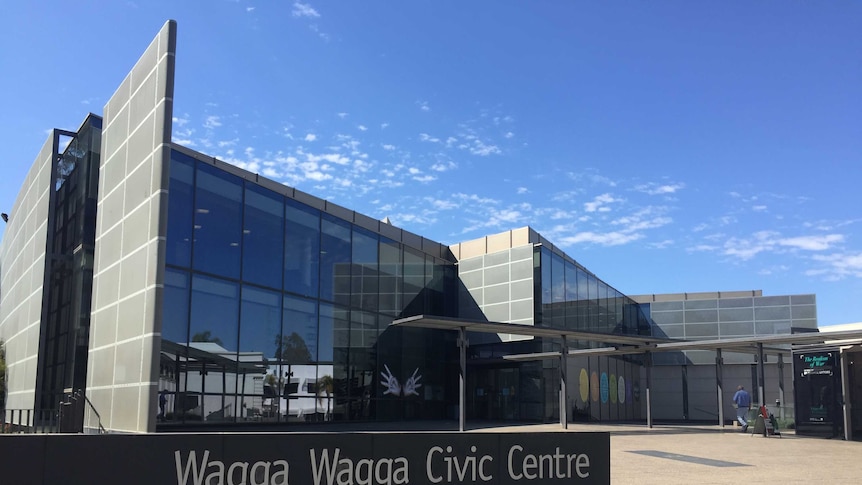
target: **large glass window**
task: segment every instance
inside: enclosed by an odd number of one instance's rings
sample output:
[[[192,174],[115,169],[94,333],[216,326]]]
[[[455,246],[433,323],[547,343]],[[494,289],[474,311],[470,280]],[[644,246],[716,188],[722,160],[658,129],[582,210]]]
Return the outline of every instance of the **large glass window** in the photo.
[[[191,346],[201,348],[208,352],[224,354],[224,350],[234,352],[238,350],[237,342],[238,332],[239,289],[238,284],[223,280],[196,274],[193,278],[191,308]],[[217,346],[201,345],[208,342]]]
[[[424,303],[421,297],[424,284],[424,272],[425,266],[424,255],[417,251],[410,248],[405,247],[403,252],[404,264],[403,295],[403,302],[404,308],[402,316],[412,316],[422,314],[424,309]]]
[[[306,296],[318,296],[318,274],[321,251],[320,244],[320,212],[291,200],[287,200],[285,206],[285,247],[284,270],[284,290]]]
[[[168,268],[165,272],[165,288],[164,293],[162,335],[163,340],[184,344],[189,341],[188,331],[189,315],[189,274],[184,271],[180,271]]]
[[[194,246],[194,267],[198,270],[237,279],[240,275],[240,260],[242,236],[242,181],[237,177],[205,164],[200,163],[197,170],[194,224],[195,239]]]
[[[282,284],[282,266],[284,237],[283,220],[284,202],[282,196],[247,182],[245,194],[245,212],[243,232],[243,280],[274,288],[280,289]]]
[[[350,224],[328,215],[323,215],[321,222],[321,248],[320,295],[321,299],[349,304],[350,284],[351,242],[351,229]]]
[[[246,359],[263,360],[276,359],[278,346],[281,342],[281,315],[280,294],[246,285],[242,290],[242,304],[241,311],[239,351],[246,353],[261,353],[256,359],[253,355],[246,356]]]
[[[401,308],[402,251],[399,244],[386,238],[381,238],[380,250],[379,307],[380,311],[386,314],[393,315],[397,315]]]
[[[376,311],[378,307],[378,247],[379,243],[377,235],[355,227],[353,231],[352,252],[352,263],[351,304],[355,307]]]
[[[186,267],[191,266],[191,250],[193,235],[194,173],[194,160],[177,152],[171,152],[169,199],[169,214],[167,222],[167,243],[166,260],[168,264]]]
[[[283,302],[284,319],[283,324],[283,333],[278,354],[284,364],[296,364],[305,363],[318,360],[318,321],[317,302],[309,299],[285,295]]]

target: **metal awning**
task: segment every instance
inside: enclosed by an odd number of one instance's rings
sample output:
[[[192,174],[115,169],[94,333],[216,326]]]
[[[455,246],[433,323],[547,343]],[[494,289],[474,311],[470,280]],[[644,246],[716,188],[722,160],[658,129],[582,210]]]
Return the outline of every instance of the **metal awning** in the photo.
[[[566,356],[646,354],[647,385],[646,389],[647,425],[652,428],[650,405],[650,384],[651,354],[655,352],[667,352],[693,350],[716,351],[717,392],[719,403],[719,422],[724,427],[723,418],[721,372],[723,350],[756,354],[758,364],[759,402],[763,403],[764,393],[764,355],[770,353],[779,355],[779,365],[783,356],[790,353],[790,347],[766,347],[765,345],[798,345],[832,343],[847,345],[862,343],[862,330],[784,334],[705,340],[684,340],[635,335],[626,335],[558,329],[548,327],[423,315],[418,315],[393,321],[390,326],[454,330],[459,332],[458,343],[460,353],[459,412],[460,430],[464,432],[467,332],[509,334],[562,339],[562,348],[566,351],[505,355],[504,360],[521,361],[555,359],[561,359],[561,393],[562,399],[560,412],[561,426],[567,428],[566,365]],[[604,347],[583,349],[568,349],[568,339],[606,344]]]

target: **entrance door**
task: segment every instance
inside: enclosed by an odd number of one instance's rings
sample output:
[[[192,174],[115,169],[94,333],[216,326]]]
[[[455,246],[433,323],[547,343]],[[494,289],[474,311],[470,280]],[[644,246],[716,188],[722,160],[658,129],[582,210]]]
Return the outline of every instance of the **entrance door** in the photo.
[[[470,416],[476,419],[499,420],[519,420],[519,372],[517,368],[477,368],[468,373],[468,388],[470,392],[470,396],[468,412]]]

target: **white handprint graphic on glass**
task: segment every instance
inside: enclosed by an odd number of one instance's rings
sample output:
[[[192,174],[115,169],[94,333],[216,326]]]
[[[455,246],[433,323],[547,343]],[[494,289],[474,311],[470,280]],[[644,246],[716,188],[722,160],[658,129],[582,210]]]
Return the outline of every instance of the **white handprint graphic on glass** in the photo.
[[[392,394],[396,396],[401,395],[401,387],[396,377],[393,376],[388,366],[384,364],[385,370],[386,368],[386,373],[380,372],[383,379],[381,383],[386,389],[383,394]]]
[[[402,389],[402,387],[398,380],[392,373],[386,364],[384,364],[385,372],[381,372],[382,379],[380,383],[385,387],[383,394],[390,394],[394,396],[400,396],[398,395],[409,396],[411,395],[416,396],[420,395],[416,390],[423,385],[419,382],[423,376],[418,375],[418,368],[416,368],[410,378],[408,378]]]

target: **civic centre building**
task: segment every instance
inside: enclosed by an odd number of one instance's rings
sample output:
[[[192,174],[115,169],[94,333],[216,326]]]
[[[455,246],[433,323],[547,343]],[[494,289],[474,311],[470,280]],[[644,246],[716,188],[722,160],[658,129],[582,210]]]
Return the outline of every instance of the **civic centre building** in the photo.
[[[303,422],[347,422],[468,419],[536,421],[641,421],[647,413],[644,352],[619,352],[620,345],[648,347],[682,337],[752,336],[817,328],[814,295],[764,297],[758,292],[628,298],[528,227],[447,246],[178,145],[171,140],[176,24],[168,21],[104,107],[103,116],[88,115],[77,131],[54,130],[30,169],[9,216],[0,250],[0,338],[5,342],[8,371],[7,409],[32,410],[31,422],[47,418],[71,392],[80,392],[87,400],[83,428],[139,433],[178,429]],[[714,419],[718,407],[713,387],[711,405],[697,378],[704,351],[664,354],[649,366],[669,391],[654,397],[666,419]],[[750,356],[739,361],[740,379],[754,382]],[[458,382],[465,358],[468,370],[463,388]],[[465,322],[476,324],[465,340]]]

